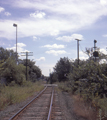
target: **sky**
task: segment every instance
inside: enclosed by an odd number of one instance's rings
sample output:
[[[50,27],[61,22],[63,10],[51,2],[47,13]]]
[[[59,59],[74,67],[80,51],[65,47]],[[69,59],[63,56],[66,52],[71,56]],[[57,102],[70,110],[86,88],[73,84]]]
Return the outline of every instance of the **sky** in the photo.
[[[82,60],[88,59],[88,56],[84,53],[85,49],[86,48],[90,48],[94,47],[94,40],[97,40],[96,46],[101,49],[99,50],[107,55],[106,49],[107,39],[107,0],[0,0],[0,47],[2,47],[6,49],[12,49],[16,52],[16,27],[13,26],[14,23],[17,24],[17,46],[18,46],[17,50],[20,57],[19,58],[21,59],[25,59],[25,56],[21,56],[22,52],[33,52],[33,56],[28,56],[28,59],[35,61],[37,66],[42,70],[42,74],[49,77],[49,73],[53,71],[53,68],[60,59],[60,58],[67,57],[71,60],[77,58],[77,41],[74,39],[80,39],[79,46],[79,58]]]

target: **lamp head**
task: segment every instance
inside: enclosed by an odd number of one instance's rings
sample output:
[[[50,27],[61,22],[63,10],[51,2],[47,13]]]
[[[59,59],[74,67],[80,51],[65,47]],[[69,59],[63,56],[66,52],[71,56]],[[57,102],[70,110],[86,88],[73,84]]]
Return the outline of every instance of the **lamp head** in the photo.
[[[16,27],[17,27],[17,24],[14,23],[13,26]]]

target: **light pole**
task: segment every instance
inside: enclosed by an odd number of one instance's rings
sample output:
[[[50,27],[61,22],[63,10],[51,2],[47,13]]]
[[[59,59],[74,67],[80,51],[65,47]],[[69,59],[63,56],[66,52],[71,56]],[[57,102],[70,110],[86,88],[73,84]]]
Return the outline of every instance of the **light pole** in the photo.
[[[79,65],[79,41],[82,41],[78,39],[74,39],[77,40],[77,49],[78,61],[78,67]]]
[[[17,60],[17,24],[14,23],[13,26],[16,27],[16,62]]]

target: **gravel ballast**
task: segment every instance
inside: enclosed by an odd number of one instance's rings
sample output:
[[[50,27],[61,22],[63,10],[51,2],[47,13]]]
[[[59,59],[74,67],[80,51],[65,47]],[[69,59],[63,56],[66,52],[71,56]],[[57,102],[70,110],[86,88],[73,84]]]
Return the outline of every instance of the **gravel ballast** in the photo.
[[[58,92],[56,91],[58,95],[58,100],[60,104],[60,106],[62,111],[61,111],[64,117],[64,120],[86,120],[88,119],[84,118],[81,116],[76,115],[76,114],[73,109],[75,108],[73,108],[74,106],[73,104],[74,102],[71,96],[66,92],[58,91]],[[9,106],[2,111],[0,111],[0,120],[8,120],[13,114],[14,113],[15,113],[26,104],[32,99],[34,99],[32,98],[38,94],[37,91],[34,96],[30,97],[24,101],[20,103],[14,104]]]

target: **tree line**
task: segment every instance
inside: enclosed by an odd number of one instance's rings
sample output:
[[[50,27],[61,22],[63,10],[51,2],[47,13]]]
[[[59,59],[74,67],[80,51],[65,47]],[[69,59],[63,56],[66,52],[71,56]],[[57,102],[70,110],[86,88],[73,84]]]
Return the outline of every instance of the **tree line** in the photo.
[[[5,49],[2,47],[0,47],[0,77],[1,81],[3,79],[5,79],[6,85],[10,84],[13,80],[16,84],[22,85],[26,80],[26,65],[27,65],[27,69],[28,67],[27,72],[28,80],[33,81],[31,82],[35,82],[38,78],[40,78],[42,74],[41,72],[41,69],[37,66],[36,66],[34,61],[30,60],[27,60],[27,64],[26,62],[26,59],[21,60],[21,59],[18,58],[18,60],[16,60],[16,52],[12,51],[14,50],[9,50]]]
[[[102,103],[102,105],[104,108],[106,103],[107,106],[107,99],[106,101],[106,102],[101,102],[101,101],[106,99],[104,98],[107,98],[107,64],[106,62],[102,62],[101,64],[101,60],[103,60],[103,59],[107,61],[107,56],[98,50],[99,56],[98,58],[93,57],[92,50],[87,48],[85,52],[89,57],[87,60],[79,60],[79,64],[80,63],[78,66],[78,61],[77,59],[73,60],[70,60],[70,59],[66,57],[62,58],[58,61],[53,69],[54,69],[54,72],[50,74],[50,79],[51,83],[57,82],[65,82],[66,90],[68,90],[73,94],[80,94],[80,96],[84,98],[87,101],[92,103],[93,101],[97,101],[97,104]]]

